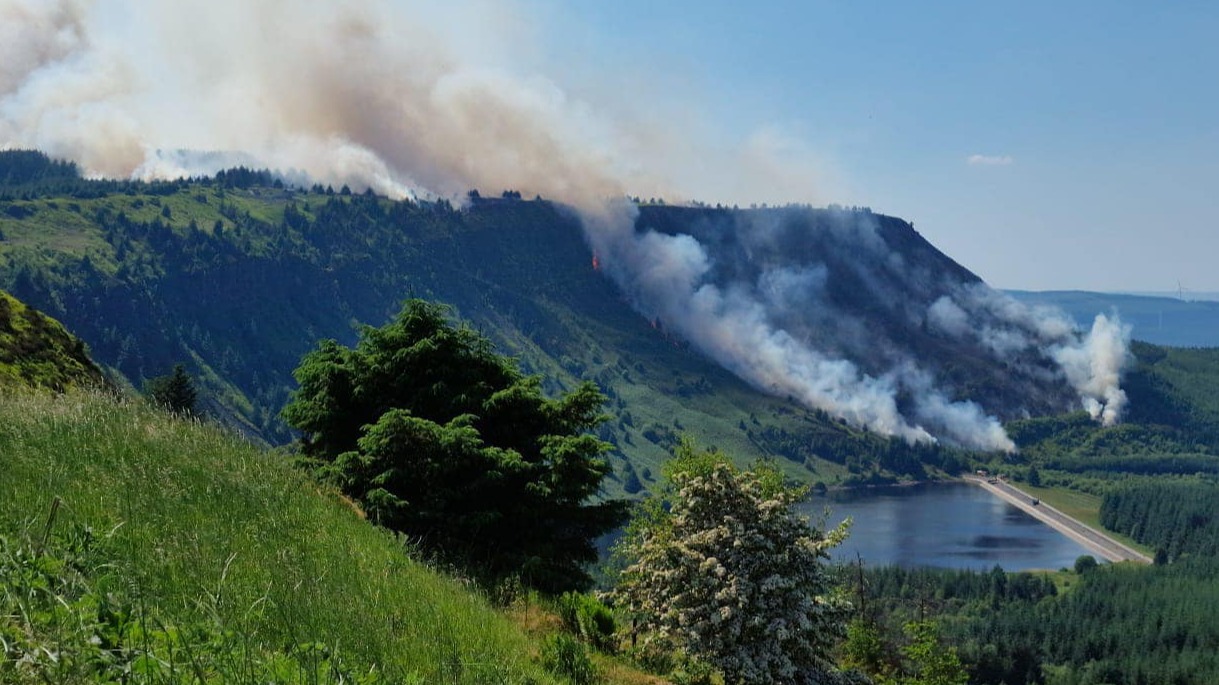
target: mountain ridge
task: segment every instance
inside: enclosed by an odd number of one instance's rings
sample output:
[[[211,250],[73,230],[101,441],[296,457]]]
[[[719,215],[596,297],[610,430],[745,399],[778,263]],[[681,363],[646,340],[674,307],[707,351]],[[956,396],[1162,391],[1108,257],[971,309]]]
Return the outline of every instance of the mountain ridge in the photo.
[[[61,173],[0,192],[0,284],[62,319],[135,386],[184,362],[200,381],[204,409],[253,436],[284,443],[291,438],[276,415],[292,388],[291,372],[304,353],[323,337],[353,343],[357,323],[380,324],[410,295],[448,302],[457,315],[488,333],[529,372],[544,374],[553,392],[590,377],[608,394],[612,419],[599,433],[616,447],[620,487],[648,487],[680,434],[690,432],[742,458],[778,457],[791,475],[827,483],[859,482],[899,474],[923,478],[927,468],[959,468],[963,454],[927,439],[915,419],[1003,434],[998,419],[1059,412],[1079,406],[1045,347],[1060,340],[1033,323],[1015,320],[971,272],[937,250],[903,220],[857,209],[790,207],[750,210],[637,205],[627,251],[604,250],[582,217],[563,205],[506,192],[499,198],[472,197],[462,209],[440,201],[395,201],[368,193],[286,187],[267,173],[236,168],[213,178],[151,183],[80,180]],[[624,287],[619,269],[648,267],[648,257],[690,257],[654,271],[662,278],[648,291]],[[775,359],[725,358],[724,351],[756,352],[750,345],[789,356],[763,369]],[[867,432],[869,417],[895,427],[893,439]],[[789,372],[807,363],[817,371],[794,386]],[[687,299],[657,302],[655,292],[669,287]],[[714,304],[700,319],[685,318],[697,302]],[[688,282],[665,281],[692,264]],[[840,387],[828,387],[816,374],[822,372]],[[752,338],[735,338],[749,322]],[[997,361],[999,344],[1014,352]],[[979,322],[977,333],[961,322]]]

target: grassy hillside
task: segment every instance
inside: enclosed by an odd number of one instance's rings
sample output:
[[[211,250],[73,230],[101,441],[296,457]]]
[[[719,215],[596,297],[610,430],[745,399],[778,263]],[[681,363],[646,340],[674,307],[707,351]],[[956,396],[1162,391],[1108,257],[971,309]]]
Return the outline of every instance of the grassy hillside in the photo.
[[[367,525],[350,505],[327,493],[289,467],[220,430],[176,420],[145,407],[87,394],[0,394],[0,471],[0,636],[8,654],[0,673],[1,682],[109,682],[125,671],[139,682],[177,682],[169,674],[175,668],[183,681],[232,682],[383,682],[474,683],[546,683],[551,679],[530,661],[537,647],[512,624],[459,584],[406,557],[401,542]]]
[[[102,373],[89,357],[83,342],[67,332],[60,324],[0,290],[0,386],[15,384],[62,390],[75,386],[105,384]]]

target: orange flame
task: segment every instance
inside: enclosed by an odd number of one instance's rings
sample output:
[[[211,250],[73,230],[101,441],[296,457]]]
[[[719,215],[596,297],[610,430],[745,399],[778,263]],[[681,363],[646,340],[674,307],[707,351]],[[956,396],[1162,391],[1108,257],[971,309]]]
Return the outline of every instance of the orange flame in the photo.
[[[595,252],[592,257],[592,267],[594,271],[600,271],[600,261],[598,256]]]

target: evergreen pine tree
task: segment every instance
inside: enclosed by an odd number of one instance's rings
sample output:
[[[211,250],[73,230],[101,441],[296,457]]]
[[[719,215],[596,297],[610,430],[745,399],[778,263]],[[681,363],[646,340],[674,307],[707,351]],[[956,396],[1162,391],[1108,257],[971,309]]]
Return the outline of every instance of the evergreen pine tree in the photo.
[[[194,414],[197,398],[197,392],[189,375],[182,364],[176,364],[171,374],[156,377],[147,381],[145,385],[145,394],[151,402],[175,414],[185,416]]]
[[[590,433],[606,418],[600,410],[606,398],[590,382],[557,399],[543,396],[539,378],[523,375],[512,361],[495,353],[489,340],[465,326],[450,324],[444,306],[410,299],[396,319],[380,328],[365,327],[354,350],[329,339],[303,358],[295,374],[301,386],[283,412],[285,420],[303,433],[302,449],[351,496],[360,501],[371,520],[415,539],[424,550],[490,583],[514,577],[526,585],[551,592],[590,586],[586,566],[596,561],[595,539],[619,525],[625,516],[625,504],[615,501],[592,502],[610,468],[602,455],[610,446]]]

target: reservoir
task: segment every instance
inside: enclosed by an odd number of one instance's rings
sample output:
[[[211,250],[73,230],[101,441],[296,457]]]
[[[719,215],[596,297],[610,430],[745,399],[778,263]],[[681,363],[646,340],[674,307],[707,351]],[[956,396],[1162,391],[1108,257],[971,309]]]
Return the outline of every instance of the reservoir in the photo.
[[[810,497],[801,510],[816,524],[827,506],[832,511],[826,521],[829,528],[850,516],[853,520],[848,539],[830,554],[838,562],[854,562],[857,554],[869,565],[921,566],[960,569],[989,569],[997,564],[1010,571],[1070,568],[1078,556],[1090,553],[1087,549],[981,488],[967,483],[952,482],[843,490]]]

